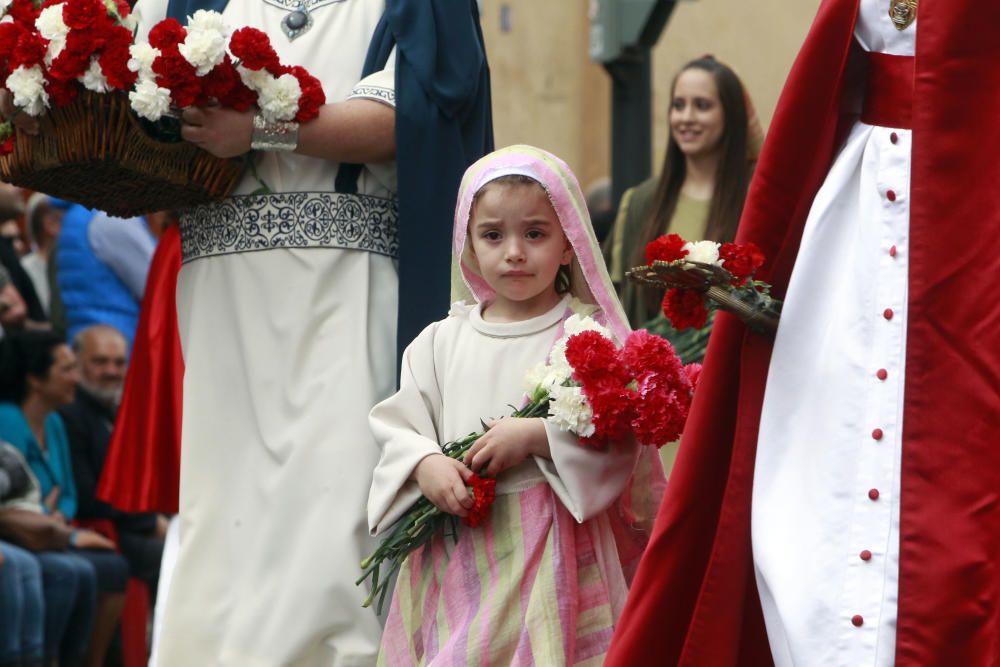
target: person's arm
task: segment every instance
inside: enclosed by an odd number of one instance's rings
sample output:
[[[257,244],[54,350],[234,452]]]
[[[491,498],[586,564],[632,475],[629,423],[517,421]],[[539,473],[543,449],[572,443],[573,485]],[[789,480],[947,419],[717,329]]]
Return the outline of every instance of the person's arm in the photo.
[[[303,155],[344,163],[377,163],[393,160],[395,153],[395,109],[389,105],[367,99],[349,99],[345,101],[325,105],[316,119],[300,125],[297,152]],[[247,153],[251,147],[254,111],[240,112],[215,106],[204,108],[187,108],[183,114],[182,137],[218,157],[234,157]]]
[[[142,301],[149,267],[155,248],[155,241],[146,228],[143,218],[122,219],[113,217],[101,212],[96,212],[88,229],[88,239],[97,258],[114,272],[128,288],[137,301]]]

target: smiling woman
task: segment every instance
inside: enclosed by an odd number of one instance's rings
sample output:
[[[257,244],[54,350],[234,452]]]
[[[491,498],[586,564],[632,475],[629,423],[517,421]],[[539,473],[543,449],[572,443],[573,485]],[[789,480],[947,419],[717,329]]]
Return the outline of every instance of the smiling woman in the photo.
[[[661,174],[624,193],[614,228],[603,248],[624,308],[633,327],[647,327],[659,311],[659,302],[663,295],[654,290],[640,289],[625,281],[625,273],[630,267],[645,264],[644,249],[648,242],[664,233],[674,232],[687,239],[733,240],[762,136],[760,126],[741,82],[731,68],[707,56],[688,62],[676,76],[671,87],[670,134]]]

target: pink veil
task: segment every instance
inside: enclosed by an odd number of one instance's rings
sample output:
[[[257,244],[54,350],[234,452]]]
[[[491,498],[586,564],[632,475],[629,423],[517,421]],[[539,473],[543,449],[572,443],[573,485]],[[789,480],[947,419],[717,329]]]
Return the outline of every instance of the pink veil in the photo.
[[[545,190],[561,223],[562,228],[574,251],[570,293],[583,303],[596,306],[601,310],[594,316],[608,327],[620,344],[631,330],[616,294],[594,233],[581,189],[574,174],[561,159],[541,149],[525,145],[513,145],[486,155],[468,168],[460,185],[453,237],[454,264],[452,287],[452,301],[482,302],[491,300],[496,294],[481,276],[467,248],[467,230],[475,194],[491,181],[506,175],[522,175],[537,181]],[[629,582],[649,536],[665,485],[665,478],[660,460],[654,448],[641,447],[635,470],[616,508],[614,526],[620,558]]]

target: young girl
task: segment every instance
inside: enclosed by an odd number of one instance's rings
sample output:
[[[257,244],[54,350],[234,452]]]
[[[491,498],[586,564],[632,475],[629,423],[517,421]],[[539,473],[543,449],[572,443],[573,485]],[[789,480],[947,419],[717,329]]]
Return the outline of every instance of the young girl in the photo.
[[[603,265],[578,184],[564,163],[540,149],[515,145],[488,155],[470,167],[461,184],[453,244],[463,283],[453,291],[468,302],[455,304],[448,318],[427,327],[404,352],[400,392],[374,408],[369,421],[383,450],[374,477],[368,508],[370,526],[375,535],[389,528],[423,494],[442,510],[462,517],[471,505],[465,483],[472,470],[497,477],[496,499],[488,519],[478,528],[459,527],[457,539],[440,535],[403,562],[388,616],[379,662],[385,665],[600,665],[604,657],[663,486],[662,468],[649,450],[624,441],[599,449],[581,447],[574,434],[559,431],[541,419],[496,418],[511,412],[510,404],[524,400],[527,370],[544,361],[562,330],[562,321],[574,312],[589,313],[622,340],[629,330]],[[480,419],[495,420],[462,463],[441,455],[441,444],[481,429]]]

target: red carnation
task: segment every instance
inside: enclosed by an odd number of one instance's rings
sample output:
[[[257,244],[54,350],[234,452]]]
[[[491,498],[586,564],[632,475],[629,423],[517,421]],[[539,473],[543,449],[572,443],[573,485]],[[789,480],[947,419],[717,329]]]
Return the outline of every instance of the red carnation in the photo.
[[[128,17],[131,13],[131,6],[127,0],[115,0],[115,2],[119,16],[122,18]]]
[[[35,26],[35,22],[40,12],[40,8],[36,8],[33,0],[14,0],[8,8],[7,12],[16,22],[33,30]]]
[[[103,73],[111,87],[120,90],[126,90],[131,88],[137,79],[137,74],[128,68],[128,62],[130,58],[129,47],[132,41],[132,34],[128,29],[118,26],[109,31],[105,47],[99,58],[99,62]]]
[[[11,132],[7,137],[0,141],[0,155],[6,155],[12,153],[14,149],[15,141],[15,134],[12,130]]]
[[[5,60],[11,56],[24,30],[21,26],[13,22],[2,22],[0,25],[0,59]]]
[[[496,478],[483,478],[473,472],[465,483],[472,492],[473,500],[473,506],[462,520],[465,525],[475,528],[482,524],[488,516],[495,498]]]
[[[239,74],[230,58],[227,54],[223,61],[217,65],[202,78],[206,97],[215,99],[223,106],[240,111],[245,111],[249,109],[256,103],[257,93],[244,85]]]
[[[269,69],[280,65],[278,57],[272,46],[267,34],[255,28],[245,27],[233,33],[230,42],[230,51],[243,67],[252,70]]]
[[[580,443],[586,445],[601,446],[607,442],[621,442],[629,437],[631,429],[630,422],[634,419],[635,408],[634,403],[635,393],[620,384],[603,383],[598,385],[582,386],[593,412],[592,422],[596,431],[590,438],[581,438]]]
[[[655,261],[671,262],[681,259],[687,255],[688,251],[682,248],[686,242],[677,233],[661,236],[649,243],[646,247],[646,254],[647,264],[651,264]]]
[[[153,61],[152,68],[156,76],[156,84],[171,91],[171,98],[175,105],[182,108],[201,105],[207,101],[201,79],[197,75],[196,69],[176,50],[164,52]]]
[[[682,432],[687,419],[690,405],[690,385],[686,382],[679,386],[658,382],[656,376],[649,376],[644,383],[640,380],[635,403],[635,417],[632,421],[631,427],[638,442],[644,445],[660,447],[676,440]]]
[[[63,11],[63,21],[70,29],[89,29],[102,32],[112,27],[113,22],[103,1],[99,0],[73,0],[65,3]]]
[[[737,286],[743,285],[764,263],[765,257],[759,247],[752,243],[743,244],[725,243],[720,246],[719,254],[723,267],[733,275],[732,285]]]
[[[150,45],[162,51],[174,49],[186,39],[187,31],[176,19],[168,18],[156,24],[150,31],[148,38]]]
[[[22,31],[18,38],[10,58],[9,65],[10,71],[20,67],[29,68],[42,63],[47,49],[47,42],[34,32]]]
[[[320,109],[326,102],[325,94],[319,80],[303,68],[297,65],[289,70],[299,81],[301,92],[299,103],[299,110],[294,121],[301,123],[309,121],[317,117]]]
[[[68,46],[62,50],[59,56],[55,58],[49,67],[48,72],[51,78],[66,81],[73,81],[86,72],[89,66],[90,60],[90,52],[86,51],[79,51],[72,49]]]
[[[62,80],[54,78],[49,74],[46,78],[45,88],[49,96],[50,102],[53,107],[62,107],[68,105],[77,98],[80,88],[79,84],[74,79]]]
[[[629,334],[622,348],[621,357],[624,363],[633,375],[637,377],[642,374],[652,372],[672,379],[681,373],[682,365],[672,345],[662,337],[651,334],[645,330],[638,330]]]
[[[662,304],[663,313],[668,318],[675,329],[682,330],[691,327],[698,329],[704,327],[708,316],[708,312],[705,306],[704,297],[700,292],[690,289],[673,288],[667,291]]]
[[[618,351],[613,342],[596,331],[584,331],[569,337],[566,347],[566,359],[574,371],[573,378],[581,384],[586,392],[588,385],[594,385],[603,382],[609,382],[616,386],[624,386],[629,380],[628,373],[618,356]]]

